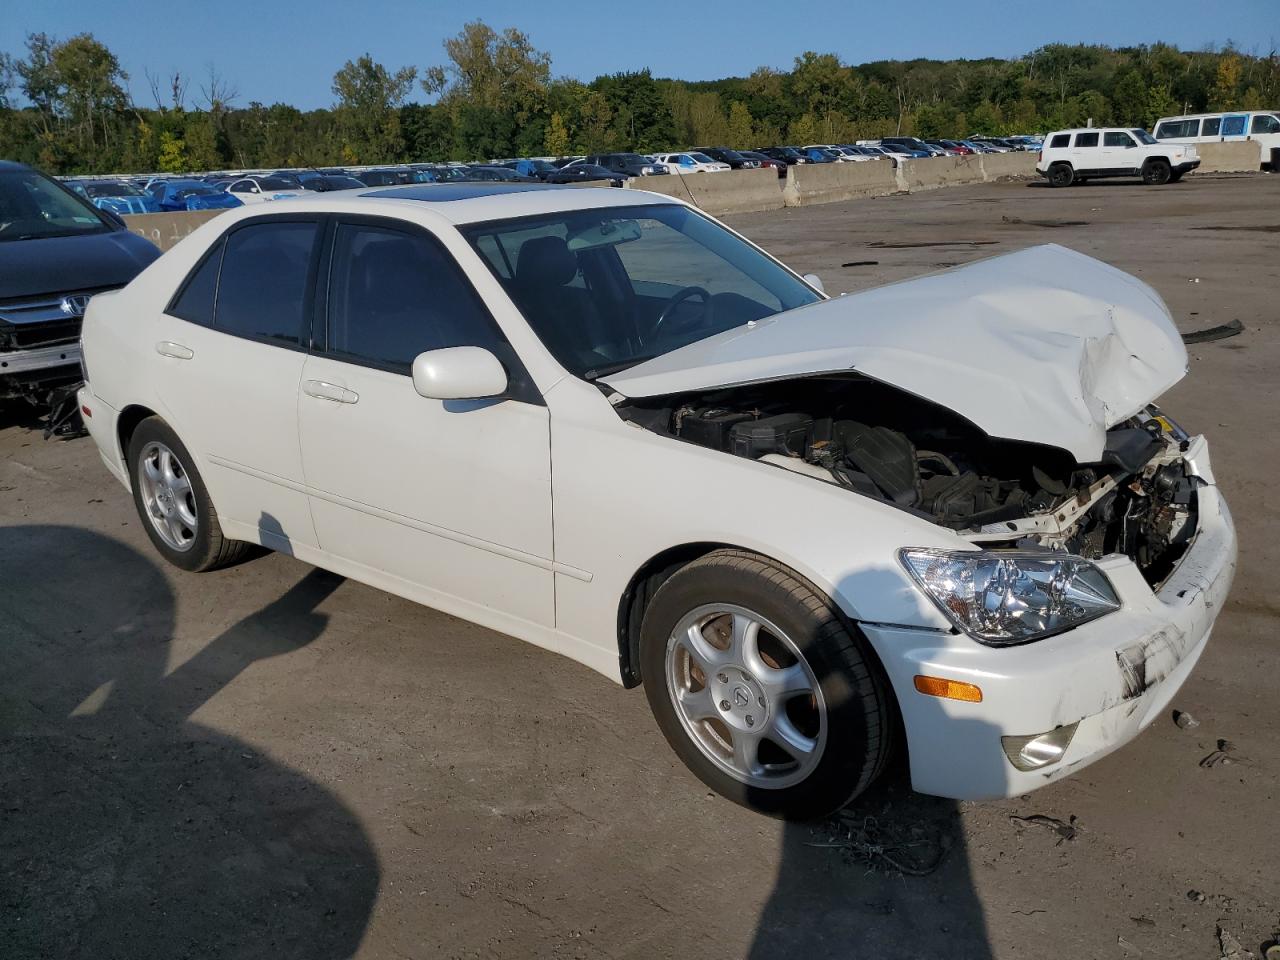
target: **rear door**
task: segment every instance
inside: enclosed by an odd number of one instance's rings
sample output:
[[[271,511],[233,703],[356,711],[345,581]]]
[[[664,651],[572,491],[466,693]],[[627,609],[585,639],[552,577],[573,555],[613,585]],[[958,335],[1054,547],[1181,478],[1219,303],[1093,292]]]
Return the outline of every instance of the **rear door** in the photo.
[[[1071,151],[1071,160],[1073,168],[1079,173],[1092,173],[1099,172],[1102,165],[1100,154],[1100,134],[1096,131],[1076,133]]]
[[[1247,138],[1249,117],[1247,114],[1229,114],[1223,116],[1220,135],[1224,141],[1243,140]]]
[[[554,625],[549,418],[547,409],[483,302],[444,245],[427,230],[395,220],[350,217],[336,220],[318,317],[326,320],[306,361],[298,394],[301,452],[321,549],[362,567],[371,582],[474,618],[478,606],[547,626]],[[510,391],[504,398],[469,401],[430,400],[417,394],[411,378],[411,362],[420,351],[464,345],[485,347],[498,356],[509,373]]]
[[[195,456],[218,511],[229,528],[237,523],[260,531],[265,544],[288,553],[292,543],[314,545],[316,539],[305,494],[297,431],[297,393],[305,358],[314,283],[319,261],[319,218],[259,218],[242,222],[221,239],[195,268],[158,322],[153,369],[165,418]],[[245,530],[227,529],[230,536],[245,536]]]

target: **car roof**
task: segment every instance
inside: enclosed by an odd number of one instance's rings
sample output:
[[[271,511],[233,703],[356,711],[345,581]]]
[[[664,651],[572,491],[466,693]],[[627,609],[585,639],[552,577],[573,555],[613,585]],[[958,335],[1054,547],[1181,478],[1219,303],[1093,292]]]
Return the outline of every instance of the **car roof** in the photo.
[[[534,183],[487,182],[462,182],[389,186],[359,191],[346,191],[342,197],[326,193],[293,199],[279,210],[262,211],[260,204],[229,212],[242,216],[283,215],[304,210],[311,212],[350,212],[370,215],[390,215],[395,206],[406,212],[411,208],[429,207],[431,212],[456,225],[578,210],[657,204],[688,205],[677,199],[639,190],[620,190],[608,187],[596,188]]]
[[[0,171],[21,171],[30,170],[31,168],[24,164],[12,161],[8,161],[0,160]]]

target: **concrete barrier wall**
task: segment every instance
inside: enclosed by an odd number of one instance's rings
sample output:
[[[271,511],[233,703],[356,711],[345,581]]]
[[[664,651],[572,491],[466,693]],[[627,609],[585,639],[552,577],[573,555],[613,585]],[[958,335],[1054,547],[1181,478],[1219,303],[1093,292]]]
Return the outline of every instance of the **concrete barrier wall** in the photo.
[[[682,179],[692,195],[693,201],[702,209],[714,216],[733,213],[763,211],[781,209],[784,205],[780,181],[774,168],[714,173],[702,173],[687,175],[673,175],[673,179]]]
[[[971,155],[934,157],[901,161],[898,168],[899,188],[910,192],[916,192],[940,187],[983,182],[985,178],[979,157]]]
[[[1253,172],[1258,170],[1263,162],[1270,162],[1270,157],[1263,157],[1260,143],[1256,141],[1232,141],[1223,142],[1200,143],[1195,145],[1202,162],[1194,173]]]
[[[130,215],[123,217],[126,224],[131,231],[151,241],[162,251],[167,251],[200,226],[217,216],[224,211],[220,210],[203,210],[152,214]]]
[[[901,190],[892,161],[886,159],[866,162],[819,164],[801,164],[788,167],[783,195],[786,206],[801,206],[887,195]]]
[[[1035,168],[1038,156],[1036,152],[1016,152],[1002,154],[996,153],[979,155],[975,158],[980,161],[985,181],[1028,178],[1037,176]]]

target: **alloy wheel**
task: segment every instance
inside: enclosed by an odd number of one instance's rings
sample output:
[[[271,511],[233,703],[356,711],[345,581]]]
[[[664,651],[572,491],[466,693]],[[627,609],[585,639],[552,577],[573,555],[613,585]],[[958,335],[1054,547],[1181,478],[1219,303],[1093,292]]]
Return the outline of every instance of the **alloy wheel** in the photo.
[[[696,608],[680,620],[669,638],[666,655],[667,690],[686,734],[712,763],[735,779],[755,788],[782,789],[803,781],[819,763],[826,743],[828,724],[826,705],[816,676],[796,644],[784,632],[755,612],[731,604],[714,604]]]

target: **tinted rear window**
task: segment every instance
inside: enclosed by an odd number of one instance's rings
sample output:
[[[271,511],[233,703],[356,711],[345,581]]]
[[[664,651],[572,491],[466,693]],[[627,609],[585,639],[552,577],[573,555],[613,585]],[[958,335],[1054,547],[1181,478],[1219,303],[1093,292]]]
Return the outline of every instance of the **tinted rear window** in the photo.
[[[282,344],[297,345],[301,343],[309,298],[309,274],[318,228],[315,222],[271,222],[251,225],[234,232],[226,240],[217,294],[214,327],[233,334]]]
[[[224,243],[221,240],[189,277],[174,303],[167,312],[171,315],[204,326],[213,326],[216,293]]]
[[[1091,133],[1081,133],[1076,135],[1075,143],[1075,147],[1079,148],[1084,147],[1097,147],[1099,139],[1098,133],[1095,132]]]
[[[1050,146],[1053,148],[1065,148],[1069,146],[1070,142],[1070,134],[1057,134],[1052,139]]]

